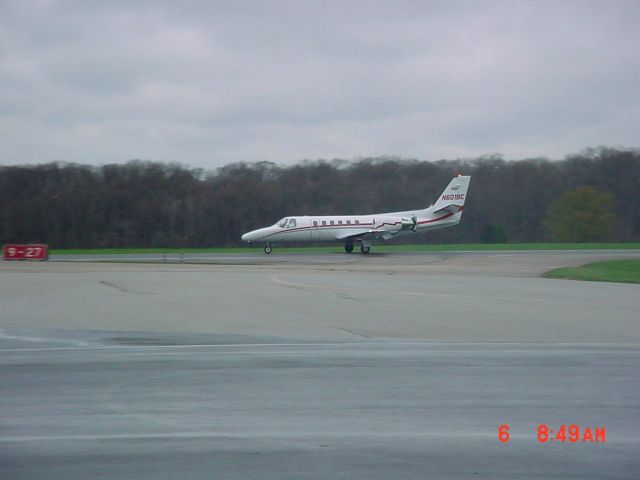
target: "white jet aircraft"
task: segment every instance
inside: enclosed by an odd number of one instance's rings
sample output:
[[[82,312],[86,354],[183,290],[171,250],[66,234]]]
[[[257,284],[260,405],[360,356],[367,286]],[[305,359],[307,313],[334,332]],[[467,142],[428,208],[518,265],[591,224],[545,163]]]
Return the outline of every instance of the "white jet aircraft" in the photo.
[[[352,253],[355,241],[360,243],[360,251],[365,254],[369,253],[372,240],[385,240],[408,234],[413,234],[456,225],[460,221],[471,176],[458,176],[454,177],[435,203],[427,208],[417,210],[366,215],[314,216],[297,216],[285,217],[272,226],[255,230],[242,235],[242,240],[249,242],[266,242],[265,253],[269,254],[272,250],[271,243],[287,241],[304,242],[345,241],[345,252]]]

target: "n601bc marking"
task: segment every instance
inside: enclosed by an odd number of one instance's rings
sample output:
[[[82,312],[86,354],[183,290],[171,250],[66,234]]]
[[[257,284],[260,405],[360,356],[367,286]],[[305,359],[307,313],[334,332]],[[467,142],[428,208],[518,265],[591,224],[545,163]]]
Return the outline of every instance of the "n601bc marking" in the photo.
[[[444,194],[446,195],[442,195],[442,200],[448,201],[453,200],[464,200],[465,196],[465,194]]]

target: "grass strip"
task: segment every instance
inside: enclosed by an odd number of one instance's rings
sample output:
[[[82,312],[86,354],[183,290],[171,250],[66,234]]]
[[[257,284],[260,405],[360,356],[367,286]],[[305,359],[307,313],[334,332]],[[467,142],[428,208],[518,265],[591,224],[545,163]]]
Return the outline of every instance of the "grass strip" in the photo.
[[[626,259],[624,260],[618,260],[594,262],[578,267],[567,267],[555,269],[548,272],[543,276],[549,278],[593,281],[627,283],[640,283],[640,259]]]

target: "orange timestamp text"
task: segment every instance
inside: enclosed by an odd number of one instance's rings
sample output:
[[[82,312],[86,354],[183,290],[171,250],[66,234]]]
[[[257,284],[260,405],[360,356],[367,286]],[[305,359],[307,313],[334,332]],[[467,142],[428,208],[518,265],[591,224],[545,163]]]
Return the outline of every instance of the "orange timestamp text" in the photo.
[[[550,443],[606,443],[606,427],[585,427],[575,424],[566,425],[564,424],[560,425],[556,428],[552,428],[546,424],[539,424],[536,430],[538,442],[543,444]],[[498,439],[503,443],[508,443],[511,437],[509,424],[501,424],[498,429]]]

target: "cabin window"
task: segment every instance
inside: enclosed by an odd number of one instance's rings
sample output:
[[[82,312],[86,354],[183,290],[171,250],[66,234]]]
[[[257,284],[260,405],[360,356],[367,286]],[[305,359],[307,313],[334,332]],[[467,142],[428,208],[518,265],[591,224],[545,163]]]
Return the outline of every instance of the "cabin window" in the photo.
[[[318,222],[314,220],[313,222],[313,226],[315,227],[318,226]]]
[[[282,218],[277,224],[280,228],[284,228],[286,226],[288,219],[289,218]]]
[[[342,223],[342,220],[339,220],[338,223],[338,225],[342,225],[343,221]]]
[[[359,225],[359,220],[355,220],[355,224],[358,225]]]
[[[323,220],[322,223],[323,226],[326,226],[326,221]]]
[[[330,222],[330,225],[334,225],[334,221],[332,219]]]
[[[292,217],[289,221],[288,227],[286,228],[293,228],[297,226],[297,224],[296,220],[293,218]]]
[[[351,224],[351,221],[350,220],[346,220],[346,224],[349,225]]]

